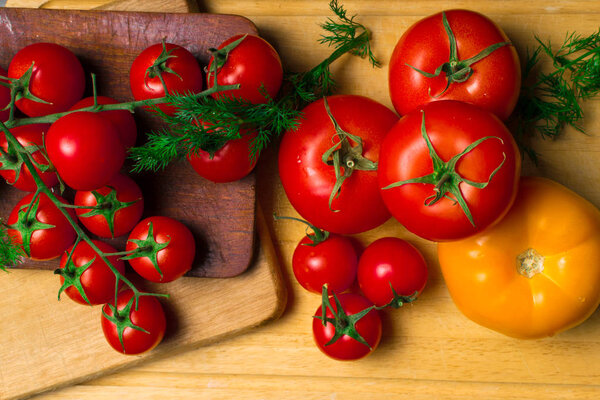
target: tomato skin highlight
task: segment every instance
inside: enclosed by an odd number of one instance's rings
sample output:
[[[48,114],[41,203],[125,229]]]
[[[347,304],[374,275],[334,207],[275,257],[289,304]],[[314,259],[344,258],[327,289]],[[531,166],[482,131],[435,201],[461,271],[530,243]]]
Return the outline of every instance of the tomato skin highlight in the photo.
[[[500,47],[484,58],[470,65],[474,72],[466,82],[454,82],[442,93],[447,84],[445,72],[434,78],[426,77],[408,65],[432,74],[441,65],[450,60],[450,46],[448,36],[442,23],[442,13],[440,12],[417,21],[401,37],[395,47],[390,60],[388,77],[390,96],[395,109],[401,115],[407,114],[428,103],[439,100],[455,100],[470,103],[496,114],[500,119],[505,120],[509,117],[517,103],[521,85],[521,71],[519,59],[515,48],[511,45]],[[458,56],[460,60],[465,60],[476,55],[492,44],[510,41],[500,27],[487,17],[477,12],[466,10],[449,10],[445,12],[450,26],[456,38]]]
[[[61,177],[67,185],[76,190],[91,190],[99,188],[107,184],[120,170],[125,160],[125,149],[113,124],[94,112],[74,112],[60,118],[52,124],[46,136],[46,148],[49,158]]]
[[[123,346],[120,342],[115,324],[102,315],[101,320],[101,324],[104,335],[107,341],[117,352],[130,355],[142,354],[155,348],[162,340],[164,336],[166,328],[166,319],[163,307],[159,301],[155,296],[140,296],[137,306],[134,302],[129,315],[132,323],[136,326],[145,329],[148,333],[137,330],[130,327],[125,328],[123,334]],[[119,293],[117,300],[117,309],[122,311],[133,296],[133,292],[130,288]],[[106,304],[103,309],[109,316],[113,316],[113,312]]]
[[[380,342],[382,334],[382,323],[377,309],[373,309],[356,323],[356,330],[362,336],[369,346],[359,342],[350,336],[344,335],[332,344],[326,345],[333,337],[335,333],[335,328],[333,324],[328,321],[324,327],[321,320],[317,318],[313,318],[312,326],[314,339],[317,346],[324,354],[334,359],[342,361],[357,360],[363,358],[372,353],[378,346]],[[362,296],[352,293],[342,293],[337,296],[344,311],[349,315],[356,314],[372,306],[372,303]],[[318,307],[313,316],[320,316],[322,312],[321,307]],[[329,298],[333,309],[337,311],[337,307],[334,300]],[[331,310],[327,309],[326,313],[327,317],[333,317]]]
[[[491,113],[466,103],[448,100],[433,102],[403,117],[389,132],[382,143],[379,161],[378,176],[382,195],[387,207],[395,218],[411,232],[423,238],[433,241],[457,240],[474,234],[498,222],[508,211],[516,196],[521,168],[521,157],[514,138],[500,120]],[[394,183],[424,176],[433,173],[432,159],[422,132],[423,114],[425,119],[425,129],[434,149],[443,161],[447,162],[477,140],[490,136],[501,139],[489,139],[484,141],[460,159],[456,165],[456,170],[461,177],[477,182],[486,182],[496,168],[502,165],[483,190],[469,185],[465,181],[458,185],[473,217],[474,226],[454,198],[444,198],[432,205],[426,205],[427,199],[434,195],[434,185],[425,183],[411,183],[396,187],[383,189]]]
[[[540,338],[554,335],[581,324],[595,311],[600,303],[600,212],[594,205],[566,187],[548,179],[537,177],[522,177],[517,198],[509,213],[497,225],[474,236],[463,240],[438,244],[438,256],[443,276],[453,301],[461,312],[476,323],[505,335],[518,338]],[[528,255],[523,261],[533,261],[521,263],[518,256]],[[523,268],[529,265],[539,268]]]
[[[67,263],[69,257],[68,253],[72,253],[71,258],[75,266],[80,267],[95,259],[80,277],[80,281],[90,303],[86,302],[76,287],[72,285],[66,288],[64,292],[75,302],[84,305],[98,305],[114,301],[115,295],[116,277],[109,267],[91,247],[88,243],[82,241],[77,244],[74,251],[72,246],[62,256],[58,267],[64,269]],[[107,258],[116,269],[123,275],[125,274],[125,263],[116,256],[108,256]],[[116,253],[117,250],[102,241],[94,240],[94,244],[104,253]],[[61,275],[60,281],[62,285],[65,280]]]
[[[332,139],[336,133],[334,126],[325,108],[323,100],[319,100],[307,106],[303,111],[303,117],[295,131],[289,131],[284,134],[279,147],[278,161],[280,178],[287,197],[294,208],[303,218],[319,228],[338,234],[351,234],[363,232],[375,228],[389,219],[390,215],[379,192],[376,171],[355,170],[343,183],[338,197],[334,199],[330,209],[328,200],[336,182],[334,167],[325,164],[322,160],[322,155],[333,145]],[[388,131],[399,119],[391,110],[379,103],[366,97],[353,95],[335,95],[327,98],[332,115],[346,132],[362,137],[363,143],[363,156],[374,162],[378,162],[381,143]]]
[[[50,124],[31,124],[12,128],[11,127],[10,131],[20,144],[25,147],[30,146],[43,146],[43,134],[48,130]],[[19,177],[15,183],[16,173],[12,170],[0,170],[0,175],[10,184],[14,187],[20,190],[31,192],[36,190],[37,186],[27,166],[23,164],[19,173]],[[48,171],[42,172],[34,165],[37,172],[47,187],[52,187],[58,184],[58,179],[55,172]],[[33,153],[33,158],[37,163],[47,165],[48,161],[39,149]],[[0,132],[0,146],[6,151],[8,148],[8,143],[4,132]]]
[[[262,85],[270,98],[274,99],[277,95],[281,86],[283,77],[283,70],[280,58],[275,49],[266,40],[254,35],[246,35],[242,42],[230,52],[224,65],[217,70],[217,81],[219,85],[229,85],[240,84],[240,88],[228,91],[218,92],[211,95],[216,99],[225,97],[230,98],[239,98],[254,104],[266,103],[268,99],[260,90]],[[214,85],[214,76],[210,69],[215,58],[211,58],[208,68],[207,85],[211,89]],[[217,49],[221,49],[240,38],[244,35],[235,35],[222,43]]]
[[[407,241],[393,237],[382,237],[368,245],[361,255],[358,265],[358,282],[361,290],[369,300],[379,307],[389,304],[394,297],[391,285],[399,296],[410,296],[422,293],[428,278],[428,270],[424,257],[418,249]]]
[[[51,104],[46,104],[23,98],[16,101],[15,106],[29,117],[37,117],[66,111],[82,97],[85,89],[85,76],[83,68],[80,62],[73,52],[59,44],[39,42],[26,46],[17,52],[9,64],[8,73],[8,78],[19,79],[34,63],[33,72],[29,86],[30,93]]]

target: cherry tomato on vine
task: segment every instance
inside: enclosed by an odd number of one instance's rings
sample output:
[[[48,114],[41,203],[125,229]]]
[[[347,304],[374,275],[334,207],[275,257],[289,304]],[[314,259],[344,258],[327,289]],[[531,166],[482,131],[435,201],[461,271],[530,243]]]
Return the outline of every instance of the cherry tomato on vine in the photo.
[[[379,307],[389,304],[397,297],[415,297],[424,289],[428,276],[428,270],[424,257],[418,249],[408,242],[399,238],[391,237],[382,237],[368,245],[361,255],[358,264],[358,281],[360,289],[369,300]],[[401,302],[406,300],[398,298]]]
[[[31,192],[35,191],[37,187],[29,169],[18,155],[14,149],[9,150],[8,142],[4,133],[0,131],[0,174],[9,184],[18,189]],[[10,131],[17,140],[26,150],[30,151],[34,161],[43,166],[48,166],[48,161],[42,152],[43,144],[43,136],[50,126],[49,124],[32,124],[11,128]],[[47,187],[52,187],[59,183],[55,172],[47,171],[41,171],[37,165],[33,165]]]
[[[470,104],[450,100],[434,102],[403,117],[390,131],[382,143],[378,173],[382,196],[392,215],[411,232],[423,238],[434,241],[454,240],[472,235],[498,222],[506,213],[515,199],[521,168],[521,158],[516,144],[511,134],[501,121],[493,114]]]
[[[418,21],[403,34],[396,45],[391,57],[389,71],[389,87],[391,99],[395,109],[401,115],[405,115],[423,105],[436,100],[456,100],[474,104],[495,114],[502,119],[507,119],[512,112],[517,102],[521,85],[521,72],[519,60],[516,50],[500,27],[484,15],[469,10],[450,10],[432,15]]]
[[[203,88],[203,72],[193,54],[183,47],[173,43],[157,43],[146,48],[134,59],[130,71],[130,87],[135,101],[165,97],[165,85],[169,94],[199,93]],[[177,111],[174,106],[160,103],[159,108],[167,114],[173,114]]]
[[[132,289],[119,292],[116,306],[110,303],[104,304],[101,324],[104,335],[108,343],[117,351],[121,353],[131,355],[144,353],[153,349],[162,341],[166,328],[166,317],[162,306],[156,297],[145,295],[138,298],[137,305]]]
[[[329,305],[325,314],[327,321],[324,326],[322,318],[322,305],[317,309],[314,315],[312,326],[314,339],[317,346],[322,352],[333,359],[342,360],[355,360],[365,357],[374,351],[379,344],[382,334],[382,323],[378,311],[374,308],[372,303],[362,296],[352,293],[337,294],[338,301],[333,297],[329,297]],[[336,324],[332,322],[335,318],[334,311],[338,318],[346,319],[344,324],[339,324],[336,332]],[[356,321],[361,312],[367,311],[366,314]],[[335,342],[330,342],[335,338]]]
[[[115,297],[116,277],[114,273],[106,263],[102,260],[100,256],[87,242],[82,241],[72,246],[62,255],[59,266],[55,273],[60,275],[61,287],[59,291],[59,296],[63,291],[75,302],[85,305],[97,305],[114,301]],[[125,263],[116,256],[107,256],[108,260],[121,275],[125,275]],[[94,240],[93,242],[102,253],[117,253],[116,249],[101,241]]]
[[[120,139],[125,148],[127,149],[135,145],[137,137],[137,126],[132,113],[126,110],[110,110],[108,111],[102,111],[99,115],[112,123],[118,131]],[[72,106],[70,110],[78,110],[82,108],[89,107],[94,105],[94,97],[90,96],[82,99]],[[96,100],[98,105],[118,104],[117,100],[104,96],[97,96]]]
[[[252,141],[258,136],[254,130],[250,132],[243,132],[240,138],[228,141],[224,146],[214,152],[213,156],[208,152],[200,149],[192,155],[188,155],[187,158],[190,164],[199,175],[213,182],[222,183],[237,181],[248,175],[254,168],[258,159],[258,155],[252,159],[251,152]]]
[[[48,260],[60,257],[67,248],[73,244],[77,236],[75,231],[63,214],[47,195],[41,194],[34,199],[34,193],[30,193],[21,199],[13,209],[7,221],[8,233],[17,244],[21,245],[26,256],[33,260]],[[71,208],[66,211],[75,222],[75,214]],[[68,204],[67,200],[55,195],[59,202]]]
[[[122,236],[130,232],[141,219],[144,208],[144,203],[142,191],[135,181],[130,177],[118,172],[106,185],[98,189],[89,191],[76,191],[74,199],[74,206],[83,206],[91,208],[77,208],[76,213],[82,224],[92,233],[101,237],[110,238]],[[100,207],[95,209],[90,207]]]
[[[12,79],[19,79],[21,88],[15,106],[29,117],[35,117],[67,111],[72,105],[82,98],[85,87],[85,77],[83,67],[75,54],[68,49],[58,44],[41,42],[29,45],[18,51],[11,60],[8,70],[8,77]],[[32,99],[28,92],[39,100]]]
[[[52,124],[46,136],[46,150],[51,162],[55,167],[59,175],[67,185],[76,190],[91,190],[99,188],[107,184],[120,170],[125,160],[125,149],[113,124],[96,113],[90,112],[73,112],[62,117]]]
[[[125,251],[133,253],[121,259],[127,260],[138,274],[149,281],[163,283],[170,282],[180,277],[190,270],[195,257],[195,239],[190,230],[182,223],[172,218],[161,216],[151,216],[139,222],[129,235]]]
[[[4,122],[8,120],[10,113],[9,109],[3,110],[10,102],[11,97],[10,90],[7,86],[0,85],[0,121]],[[7,78],[8,72],[4,68],[0,67],[0,75]],[[0,81],[7,83],[9,82],[5,79],[0,79]]]
[[[217,98],[225,97],[242,99],[254,104],[267,103],[268,99],[276,97],[282,84],[283,74],[282,64],[279,56],[275,49],[266,41],[258,36],[250,35],[235,35],[221,44],[217,49],[221,50],[241,40],[237,45],[222,58],[217,55],[217,62],[222,64],[217,66],[217,81],[219,85],[229,85],[240,84],[239,89],[214,93],[212,97]],[[211,89],[214,85],[214,75],[211,69],[212,64],[216,59],[212,57],[208,67],[207,86]],[[268,96],[262,93],[263,89]]]
[[[307,106],[296,130],[286,132],[281,140],[278,158],[280,179],[290,203],[301,216],[312,224],[333,233],[346,234],[364,232],[382,224],[391,217],[381,197],[377,180],[377,166],[381,142],[388,131],[398,120],[397,116],[385,106],[368,98],[354,95],[338,95],[327,98],[327,103],[322,99]],[[337,130],[333,120],[339,125]]]

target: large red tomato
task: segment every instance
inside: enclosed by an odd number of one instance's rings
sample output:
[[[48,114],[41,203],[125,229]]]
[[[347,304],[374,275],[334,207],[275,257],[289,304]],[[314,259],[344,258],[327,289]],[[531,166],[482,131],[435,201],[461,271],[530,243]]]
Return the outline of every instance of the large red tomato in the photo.
[[[517,102],[521,83],[520,63],[515,49],[501,28],[488,18],[476,12],[465,10],[450,10],[432,15],[417,22],[406,31],[399,40],[392,54],[389,67],[389,89],[393,105],[400,115],[406,114],[429,102],[446,99],[471,103],[492,112],[504,120],[511,114]]]
[[[426,239],[436,241],[454,240],[470,236],[499,221],[506,213],[515,199],[520,172],[521,160],[517,146],[511,134],[501,121],[491,113],[469,104],[455,101],[438,101],[430,104],[403,117],[389,132],[382,145],[378,173],[382,196],[392,215],[410,231]]]
[[[59,175],[67,185],[76,190],[91,190],[99,188],[107,184],[119,171],[125,161],[125,149],[113,124],[96,113],[90,112],[73,112],[62,117],[52,124],[46,136],[46,148],[48,156],[55,167]]]
[[[14,151],[10,151],[6,137],[4,132],[0,132],[0,175],[6,179],[7,183],[18,189],[31,192],[36,190],[37,186],[28,168],[20,157]],[[50,126],[49,124],[32,124],[12,128],[10,131],[17,140],[26,150],[30,151],[34,161],[41,165],[48,165],[48,161],[40,149],[43,147],[43,136]],[[59,182],[55,172],[49,171],[40,171],[38,167],[34,165],[37,172],[46,186],[53,187]]]
[[[176,94],[197,93],[203,90],[203,76],[202,69],[192,53],[178,45],[170,43],[158,43],[148,47],[139,54],[132,63],[130,71],[130,87],[135,100],[143,100],[163,97],[166,95],[164,87],[165,85],[169,94]],[[170,105],[160,104],[159,109],[168,114],[176,113],[176,108]]]
[[[75,231],[63,214],[51,200],[44,194],[40,194],[34,201],[34,193],[30,193],[19,201],[13,209],[7,221],[8,233],[17,244],[21,245],[25,254],[33,260],[48,260],[60,257],[66,249],[73,244],[77,236]],[[72,209],[68,209],[68,213],[75,222],[75,214]],[[66,200],[55,195],[60,202],[68,204]]]
[[[66,111],[82,97],[85,89],[85,77],[83,68],[77,57],[68,48],[52,43],[34,43],[23,48],[15,54],[10,63],[8,70],[8,77],[12,79],[20,79],[32,67],[29,82],[21,82],[24,86],[18,95],[15,105],[25,114],[34,117]],[[43,102],[33,100],[22,96],[28,89],[29,92]]]
[[[337,131],[322,99],[307,106],[304,110],[297,129],[285,133],[280,144],[279,155],[279,173],[283,187],[291,204],[301,216],[315,226],[331,232],[344,234],[357,233],[377,227],[390,217],[380,194],[377,181],[377,166],[381,141],[398,119],[394,113],[382,104],[365,97],[353,95],[339,95],[326,98],[331,115],[345,133]],[[333,165],[336,159],[340,162],[338,169]],[[330,152],[335,147],[335,152]]]
[[[275,98],[278,93],[282,83],[283,73],[282,64],[279,56],[275,49],[266,41],[258,36],[250,35],[235,35],[221,44],[218,49],[222,49],[241,39],[241,41],[233,50],[229,51],[223,62],[217,69],[217,81],[219,85],[229,85],[240,84],[240,89],[220,92],[213,94],[213,98],[230,97],[236,97],[254,104],[267,103],[268,97]],[[211,70],[215,58],[212,58],[208,66],[207,84],[210,89],[214,86],[214,75]],[[266,91],[267,97],[261,91]]]

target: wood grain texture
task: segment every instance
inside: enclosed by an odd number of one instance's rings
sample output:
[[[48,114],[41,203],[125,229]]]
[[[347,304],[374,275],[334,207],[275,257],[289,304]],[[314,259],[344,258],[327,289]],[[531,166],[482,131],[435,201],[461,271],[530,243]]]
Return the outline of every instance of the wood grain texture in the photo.
[[[423,251],[430,266],[431,278],[420,301],[400,310],[384,313],[384,335],[380,348],[371,356],[358,362],[340,363],[325,358],[312,343],[310,316],[318,305],[319,297],[306,292],[292,279],[291,256],[304,231],[294,223],[268,222],[275,236],[275,250],[282,261],[284,277],[289,291],[288,306],[280,319],[240,336],[192,351],[154,361],[79,385],[41,396],[35,400],[61,399],[102,400],[123,397],[142,399],[287,399],[291,400],[354,399],[431,399],[539,400],[543,399],[594,400],[600,398],[600,315],[598,311],[583,325],[552,338],[530,341],[511,339],[476,325],[461,314],[452,303],[437,265],[435,245],[415,238],[392,220],[378,229],[356,236],[364,244],[387,234],[408,239]],[[384,63],[382,69],[374,70],[361,60],[346,56],[332,69],[339,83],[339,92],[365,94],[391,107],[387,89],[387,60],[396,41],[405,29],[422,16],[450,7],[471,8],[490,15],[505,29],[523,57],[527,48],[534,45],[534,34],[558,44],[573,29],[585,34],[596,32],[600,18],[600,4],[596,1],[510,1],[374,0],[348,0],[343,2],[357,19],[373,29],[374,50]],[[301,70],[311,66],[328,54],[328,50],[316,44],[321,32],[318,26],[329,14],[326,1],[254,1],[206,0],[199,3],[202,11],[243,14],[255,22],[261,33],[275,45],[288,69]],[[536,141],[535,146],[542,156],[537,168],[526,162],[526,173],[548,176],[570,187],[600,207],[600,100],[585,103],[587,137],[570,129],[556,141]],[[295,215],[278,181],[276,166],[276,146],[275,142],[257,166],[257,200],[267,215],[274,211],[281,215]]]

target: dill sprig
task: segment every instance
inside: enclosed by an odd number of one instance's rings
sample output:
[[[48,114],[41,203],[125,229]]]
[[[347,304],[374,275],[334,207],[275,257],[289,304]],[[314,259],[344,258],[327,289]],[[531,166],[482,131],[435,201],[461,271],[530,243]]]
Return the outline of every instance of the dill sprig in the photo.
[[[563,42],[557,49],[549,42],[544,42],[536,36],[537,46],[533,52],[528,55],[525,65],[523,79],[524,83],[514,117],[517,122],[515,132],[517,140],[528,155],[535,161],[536,153],[525,144],[528,134],[537,133],[544,138],[556,138],[566,126],[570,126],[580,132],[584,132],[582,121],[584,114],[581,104],[583,100],[598,96],[600,89],[600,30],[586,37],[575,33],[568,33]],[[539,71],[543,59],[549,59],[552,68],[550,72]]]
[[[166,102],[173,104],[179,111],[174,115],[167,115],[157,108],[154,110],[165,124],[164,128],[150,132],[144,145],[130,150],[130,156],[134,161],[133,172],[157,171],[165,168],[172,162],[194,153],[201,149],[212,154],[225,144],[228,140],[239,138],[245,130],[254,129],[258,134],[251,144],[250,158],[258,157],[272,139],[297,126],[303,108],[308,104],[320,98],[331,94],[336,85],[329,66],[343,55],[348,53],[369,59],[373,66],[380,66],[371,50],[369,30],[354,20],[356,16],[348,17],[347,12],[337,1],[333,0],[329,6],[338,19],[329,18],[321,26],[327,32],[320,38],[320,43],[334,47],[331,55],[307,72],[285,74],[282,89],[276,99],[270,98],[263,92],[267,100],[266,104],[252,104],[243,100],[222,96],[217,99],[206,96],[181,95],[167,96]]]
[[[2,220],[0,218],[0,270],[7,271],[7,267],[14,267],[21,263],[22,259],[23,253],[19,245],[14,242],[8,233],[7,228]]]

